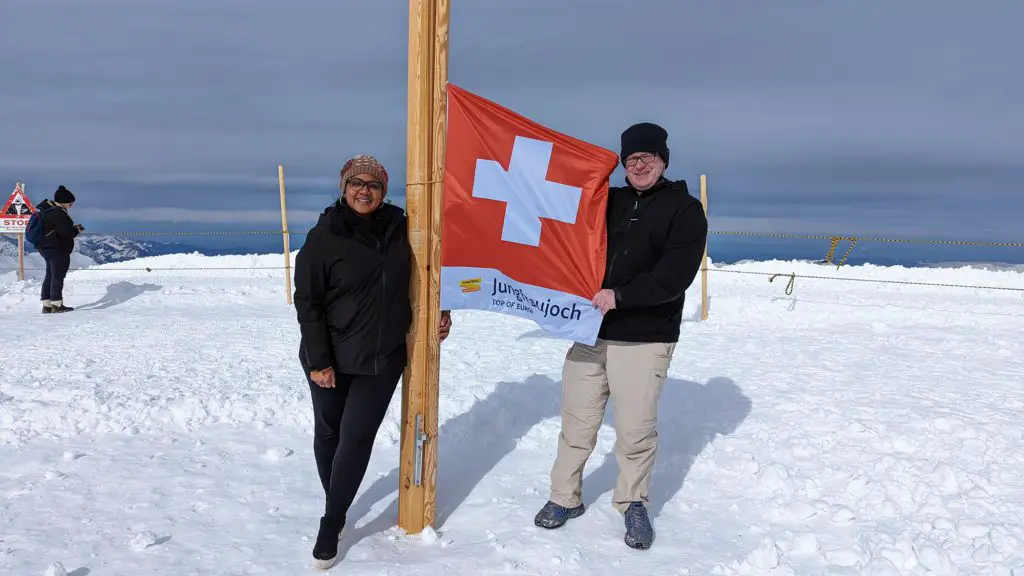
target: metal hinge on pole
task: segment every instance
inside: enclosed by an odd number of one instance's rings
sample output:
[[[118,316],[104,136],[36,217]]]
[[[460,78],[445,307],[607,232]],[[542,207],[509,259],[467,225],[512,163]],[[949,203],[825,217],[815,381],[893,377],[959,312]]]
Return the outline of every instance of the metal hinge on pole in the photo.
[[[423,430],[423,415],[417,414],[415,420],[415,453],[414,476],[414,486],[422,486],[424,454],[424,446],[427,440],[427,436]]]

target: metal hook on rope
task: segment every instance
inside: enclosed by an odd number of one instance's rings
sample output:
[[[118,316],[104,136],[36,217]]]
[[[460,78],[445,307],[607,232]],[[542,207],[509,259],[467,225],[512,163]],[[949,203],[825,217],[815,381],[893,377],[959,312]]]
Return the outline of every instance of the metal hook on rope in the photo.
[[[789,274],[789,280],[786,286],[785,291],[785,295],[792,295],[795,285],[795,272]],[[773,282],[775,278],[781,276],[785,276],[785,274],[774,274],[769,278],[769,282]]]

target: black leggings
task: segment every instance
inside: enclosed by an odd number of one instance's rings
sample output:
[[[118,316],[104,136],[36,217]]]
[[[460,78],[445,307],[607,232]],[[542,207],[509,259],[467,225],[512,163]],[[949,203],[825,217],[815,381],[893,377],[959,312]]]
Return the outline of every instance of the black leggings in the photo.
[[[401,373],[385,376],[355,376],[335,373],[336,388],[322,388],[309,379],[314,413],[314,454],[319,475],[326,497],[325,516],[343,523],[366,472],[375,438],[397,386]]]

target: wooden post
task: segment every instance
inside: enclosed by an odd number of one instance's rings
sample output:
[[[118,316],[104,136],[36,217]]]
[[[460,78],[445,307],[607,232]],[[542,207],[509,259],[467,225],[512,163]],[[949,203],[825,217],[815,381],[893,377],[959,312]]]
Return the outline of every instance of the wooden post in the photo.
[[[292,275],[290,263],[290,236],[288,230],[285,187],[283,165],[278,164],[278,173],[280,197],[284,253],[286,284],[286,299],[288,304],[292,305]]]
[[[18,281],[25,281],[24,259],[25,253],[25,234],[23,232],[17,234],[18,254]],[[16,184],[16,189],[20,188],[23,195],[26,195],[24,182],[18,181]],[[27,199],[27,195],[23,197]]]
[[[408,104],[406,191],[410,241],[414,258],[412,290],[413,324],[409,340],[409,364],[403,376],[399,506],[399,527],[413,535],[434,524],[436,513],[436,479],[440,349],[437,331],[440,315],[440,242],[446,120],[446,101],[449,7],[449,0],[409,0]]]
[[[702,290],[702,320],[707,320],[709,303],[708,298],[708,241],[706,240],[704,253],[701,268]],[[708,213],[707,198],[707,180],[706,175],[700,175],[700,190],[701,200],[706,218]]]
[[[424,385],[424,431],[429,441],[423,450],[424,525],[434,526],[436,519],[436,486],[438,451],[438,437],[440,361],[440,342],[437,328],[440,323],[440,306],[443,208],[447,126],[447,101],[450,0],[434,0],[433,69],[432,100],[432,132],[431,167],[429,191],[430,216],[428,318],[426,329],[426,366]]]
[[[18,281],[25,281],[24,259],[25,251],[25,237],[24,233],[17,233],[18,245]]]

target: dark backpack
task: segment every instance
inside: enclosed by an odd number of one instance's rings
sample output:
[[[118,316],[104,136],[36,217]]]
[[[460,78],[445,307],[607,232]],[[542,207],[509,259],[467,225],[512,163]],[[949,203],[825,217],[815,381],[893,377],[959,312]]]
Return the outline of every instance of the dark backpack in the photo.
[[[38,244],[45,238],[44,214],[50,210],[55,209],[52,205],[37,210],[32,214],[26,226],[25,233],[25,239],[38,249]]]

